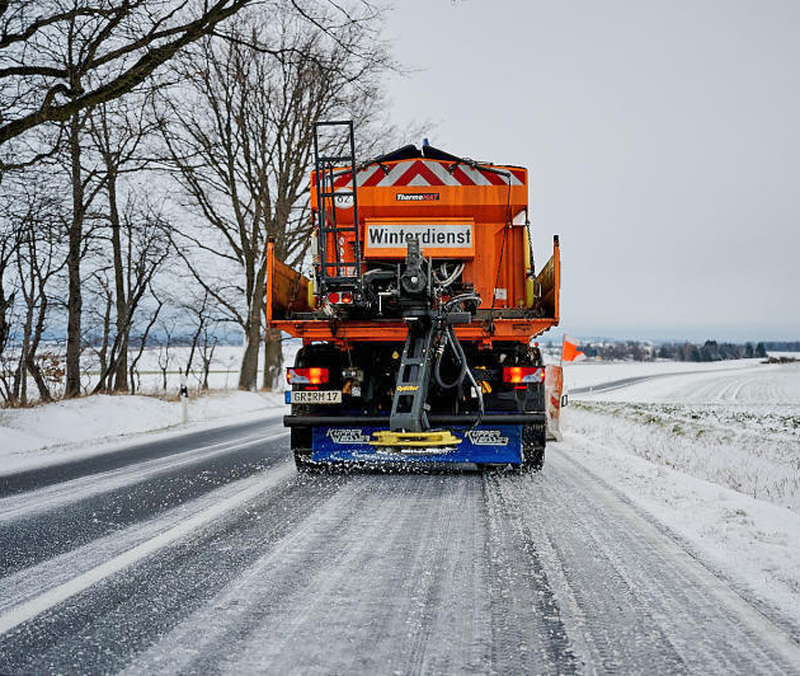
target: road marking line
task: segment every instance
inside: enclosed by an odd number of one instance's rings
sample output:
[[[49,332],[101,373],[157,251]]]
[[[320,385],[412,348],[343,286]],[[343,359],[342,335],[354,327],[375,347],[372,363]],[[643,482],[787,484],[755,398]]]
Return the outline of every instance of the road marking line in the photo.
[[[293,464],[287,461],[264,473],[244,482],[251,484],[238,493],[194,515],[183,522],[92,569],[42,594],[11,609],[0,617],[0,634],[4,634],[12,629],[78,594],[108,577],[134,564],[207,524],[234,510],[267,489],[282,482],[295,472]]]
[[[269,436],[256,437],[249,435],[139,462],[135,462],[124,466],[87,475],[21,493],[0,498],[0,523],[12,522],[23,516],[27,517],[50,510],[67,503],[124,488],[183,466],[199,463],[215,456],[243,449],[260,443],[273,441],[287,435],[288,431],[283,430]]]

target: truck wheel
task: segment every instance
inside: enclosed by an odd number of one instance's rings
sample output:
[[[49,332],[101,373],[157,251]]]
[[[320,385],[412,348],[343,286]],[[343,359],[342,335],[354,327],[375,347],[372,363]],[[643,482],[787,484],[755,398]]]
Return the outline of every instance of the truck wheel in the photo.
[[[314,472],[319,471],[323,468],[320,464],[316,463],[311,460],[311,449],[304,451],[295,450],[294,455],[295,465],[297,470],[303,472]]]
[[[537,472],[542,469],[544,462],[546,435],[546,430],[545,425],[524,425],[522,432],[522,463],[520,467],[520,471],[525,472]]]
[[[312,432],[310,428],[292,428],[290,434],[290,443],[293,453],[296,467],[298,471],[314,471],[320,469],[320,465],[311,461],[312,451]]]

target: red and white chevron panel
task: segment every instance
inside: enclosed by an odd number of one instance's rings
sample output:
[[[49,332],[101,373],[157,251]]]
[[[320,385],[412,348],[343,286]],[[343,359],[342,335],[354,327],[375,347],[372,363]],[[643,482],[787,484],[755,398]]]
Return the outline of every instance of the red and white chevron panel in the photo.
[[[511,185],[523,185],[525,173],[523,169],[509,169],[507,175],[462,164],[444,163],[431,160],[409,160],[390,165],[371,165],[357,172],[358,178],[358,187],[386,187],[477,186],[508,185],[509,176]],[[351,173],[345,173],[334,181],[335,188],[346,189],[351,186]],[[498,171],[506,172],[505,168]]]

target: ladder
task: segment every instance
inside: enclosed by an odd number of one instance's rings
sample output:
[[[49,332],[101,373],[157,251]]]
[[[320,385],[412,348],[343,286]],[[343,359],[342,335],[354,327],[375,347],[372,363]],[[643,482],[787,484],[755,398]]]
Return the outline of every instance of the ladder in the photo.
[[[423,317],[409,322],[409,328],[397,376],[390,417],[390,431],[420,432],[429,430],[427,398],[433,362],[434,340],[438,332],[436,324]]]
[[[362,256],[358,225],[357,178],[355,157],[353,121],[324,121],[315,123],[314,134],[319,258],[318,279],[323,293],[332,288],[354,288],[360,284]],[[341,200],[352,198],[353,225],[338,226],[336,199]],[[333,145],[333,151],[342,151],[337,155],[322,155],[325,150],[319,132],[344,131]],[[334,181],[348,174],[352,176],[351,190],[336,189]],[[346,243],[350,239],[353,244],[352,256],[348,256]],[[345,140],[344,149],[339,148],[341,140]],[[332,239],[333,251],[329,251]]]

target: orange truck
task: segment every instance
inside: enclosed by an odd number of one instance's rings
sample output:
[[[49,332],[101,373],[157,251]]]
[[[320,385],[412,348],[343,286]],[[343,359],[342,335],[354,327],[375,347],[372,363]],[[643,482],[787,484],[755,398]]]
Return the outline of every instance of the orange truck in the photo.
[[[285,416],[297,467],[305,470],[336,464],[470,462],[481,466],[510,465],[522,471],[541,469],[544,459],[546,431],[544,364],[534,337],[559,323],[560,246],[556,235],[551,258],[536,271],[528,220],[528,171],[523,167],[476,162],[424,144],[422,148],[409,145],[362,164],[356,164],[352,121],[317,122],[315,141],[315,168],[311,175],[313,280],[277,260],[272,243],[267,249],[267,324],[304,342],[288,372],[290,415]],[[341,134],[336,152],[320,139]]]

